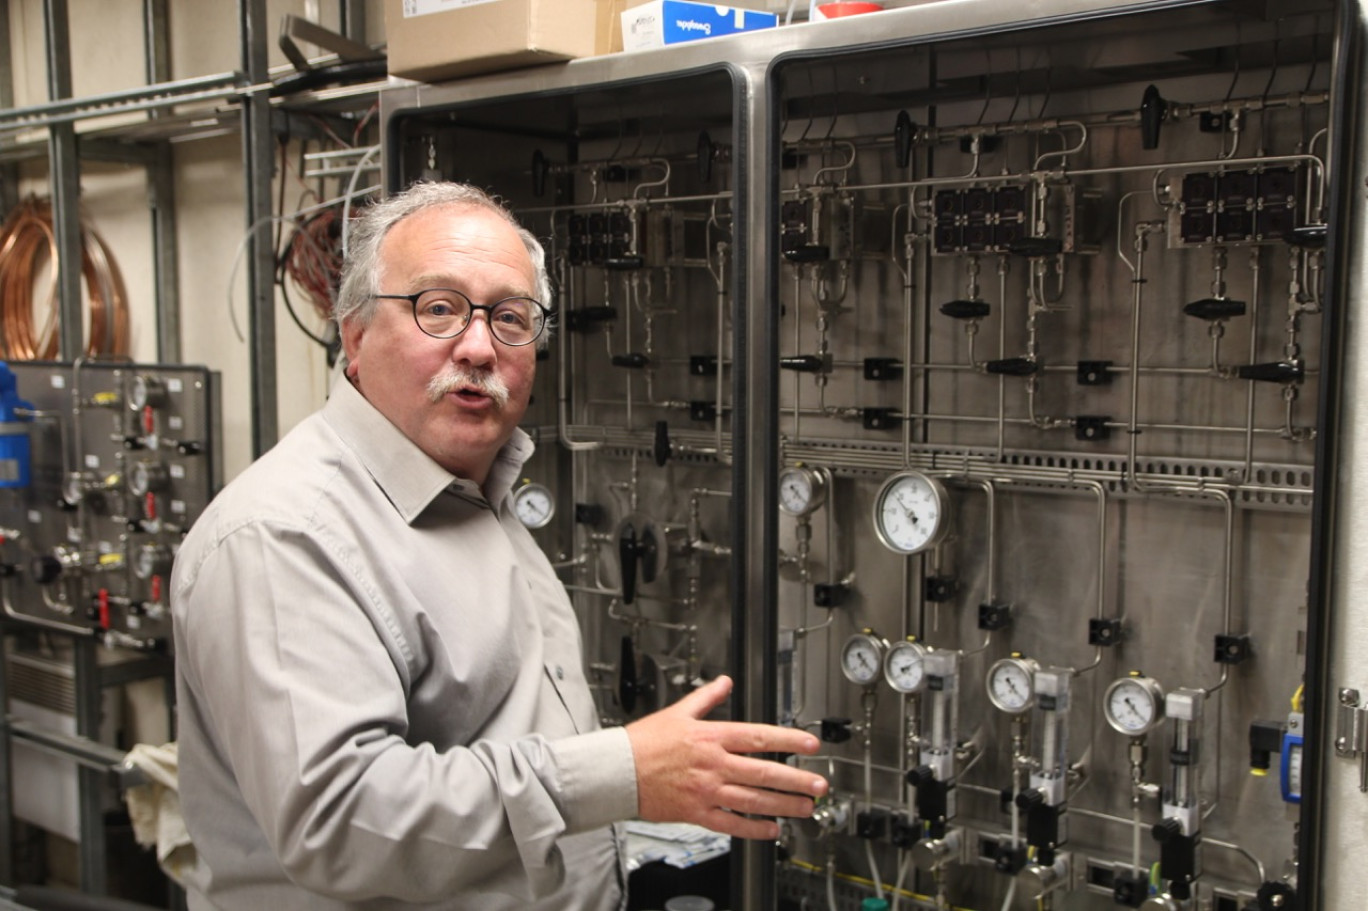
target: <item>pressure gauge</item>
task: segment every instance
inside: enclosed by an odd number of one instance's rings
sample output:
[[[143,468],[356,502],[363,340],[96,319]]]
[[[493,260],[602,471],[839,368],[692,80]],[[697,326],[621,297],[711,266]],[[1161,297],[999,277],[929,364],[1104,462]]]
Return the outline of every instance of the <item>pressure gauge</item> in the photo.
[[[948,529],[946,518],[947,495],[944,486],[937,480],[918,471],[908,470],[896,474],[887,479],[878,493],[874,506],[874,523],[878,537],[885,546],[898,553],[913,554],[931,548],[942,541]]]
[[[1033,678],[1039,666],[1036,661],[1018,655],[996,661],[989,669],[986,680],[989,700],[1000,710],[1012,714],[1019,714],[1030,708],[1034,702]]]
[[[144,374],[136,374],[130,381],[128,401],[131,411],[141,411],[146,407],[160,407],[166,402],[167,390],[162,380],[157,377]]]
[[[893,644],[886,655],[884,665],[884,675],[887,682],[895,691],[905,694],[915,693],[921,690],[925,682],[925,657],[928,650],[922,644],[911,640],[904,640]]]
[[[127,480],[129,490],[136,496],[143,496],[150,492],[157,492],[165,489],[169,484],[169,473],[167,467],[159,461],[144,461],[134,462],[129,469]]]
[[[138,579],[147,580],[156,575],[166,575],[170,571],[172,564],[172,555],[170,549],[164,545],[158,544],[144,544],[134,553],[134,572]]]
[[[1156,681],[1141,674],[1135,673],[1115,680],[1106,690],[1103,703],[1106,720],[1118,732],[1135,737],[1142,735],[1156,727],[1163,719],[1164,694],[1162,688]]]
[[[513,493],[513,508],[518,519],[529,529],[539,529],[548,525],[553,519],[555,512],[555,502],[550,490],[541,484],[526,482]]]
[[[841,665],[843,673],[854,684],[868,686],[875,682],[883,666],[885,653],[889,650],[886,641],[874,634],[872,630],[867,629],[851,636],[844,645],[841,655]]]
[[[779,476],[779,506],[783,512],[796,517],[808,516],[825,503],[827,490],[827,473],[821,470],[799,465],[783,469]]]

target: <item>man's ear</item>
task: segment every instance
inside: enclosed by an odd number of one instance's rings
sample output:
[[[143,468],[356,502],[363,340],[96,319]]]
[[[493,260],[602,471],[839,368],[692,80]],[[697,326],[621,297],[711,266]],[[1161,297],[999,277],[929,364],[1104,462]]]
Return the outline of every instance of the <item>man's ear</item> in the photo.
[[[341,324],[340,331],[343,349],[347,359],[346,375],[351,379],[356,379],[359,362],[360,347],[365,328],[360,319],[348,318]]]

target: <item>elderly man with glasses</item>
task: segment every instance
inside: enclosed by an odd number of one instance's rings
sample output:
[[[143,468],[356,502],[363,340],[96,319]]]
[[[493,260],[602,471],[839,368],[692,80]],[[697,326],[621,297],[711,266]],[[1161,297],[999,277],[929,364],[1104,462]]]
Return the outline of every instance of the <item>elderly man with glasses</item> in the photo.
[[[471,186],[418,184],[370,209],[355,228],[336,311],[346,358],[345,377],[326,403],[225,489],[195,525],[178,553],[172,583],[178,691],[182,806],[204,868],[190,895],[190,908],[287,908],[616,909],[626,904],[618,822],[633,817],[694,822],[740,837],[775,838],[775,816],[806,816],[827,785],[817,776],[747,753],[816,751],[817,738],[800,730],[703,720],[729,693],[723,677],[664,710],[620,728],[600,729],[584,672],[576,618],[552,567],[513,514],[509,493],[533,445],[517,426],[529,402],[539,340],[546,338],[548,285],[542,247],[502,207]]]

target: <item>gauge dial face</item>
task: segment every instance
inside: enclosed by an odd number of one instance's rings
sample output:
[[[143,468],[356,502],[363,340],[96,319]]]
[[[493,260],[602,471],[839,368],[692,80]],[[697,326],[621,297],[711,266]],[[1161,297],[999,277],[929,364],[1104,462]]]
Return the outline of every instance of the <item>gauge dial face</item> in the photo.
[[[128,475],[128,488],[135,496],[144,496],[149,492],[161,490],[165,487],[168,475],[166,467],[158,462],[141,461],[135,463],[130,467]]]
[[[134,557],[134,573],[140,579],[149,579],[154,575],[165,574],[171,565],[171,555],[168,549],[162,545],[149,544],[139,548]]]
[[[905,640],[892,644],[886,656],[884,666],[885,679],[895,691],[906,694],[914,693],[921,690],[925,681],[925,664],[926,648],[919,643]]]
[[[165,389],[160,380],[154,377],[139,374],[134,376],[130,382],[129,397],[130,408],[135,411],[139,411],[148,406],[159,406],[165,400]]]
[[[1159,684],[1150,678],[1141,676],[1130,676],[1117,679],[1111,684],[1104,695],[1104,713],[1109,724],[1118,732],[1132,736],[1139,736],[1153,729],[1162,721],[1163,692]]]
[[[842,671],[849,680],[857,685],[868,686],[876,681],[881,671],[887,646],[884,640],[869,632],[853,634],[844,645],[841,656]]]
[[[779,476],[779,504],[782,511],[790,515],[799,517],[809,515],[824,504],[827,486],[825,473],[805,466],[795,466],[784,469]]]
[[[1013,714],[1019,714],[1030,708],[1034,702],[1033,677],[1037,667],[1032,659],[1013,657],[999,660],[990,667],[986,680],[989,699],[999,710]]]
[[[917,471],[905,471],[894,475],[885,482],[875,499],[874,520],[877,535],[882,543],[893,551],[904,554],[914,554],[935,546],[943,539],[947,530],[946,515],[947,496],[943,485],[937,480]]]
[[[555,512],[555,501],[549,489],[542,485],[534,483],[526,483],[514,493],[514,509],[515,513],[524,526],[530,529],[540,529],[552,522]]]

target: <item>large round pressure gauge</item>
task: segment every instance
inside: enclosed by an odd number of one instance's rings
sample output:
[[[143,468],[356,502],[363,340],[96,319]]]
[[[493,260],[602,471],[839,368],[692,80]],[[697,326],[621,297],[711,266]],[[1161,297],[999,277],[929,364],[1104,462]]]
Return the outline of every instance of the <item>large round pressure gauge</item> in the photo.
[[[885,654],[888,648],[887,642],[868,629],[851,636],[844,645],[841,654],[841,667],[844,674],[852,683],[864,686],[872,685],[877,679],[883,666]]]
[[[782,511],[792,516],[801,517],[809,515],[825,503],[827,490],[827,474],[823,471],[800,465],[786,468],[779,474],[779,506]]]
[[[918,471],[908,470],[896,474],[887,479],[879,491],[874,504],[874,523],[878,538],[886,546],[897,553],[912,554],[931,548],[943,540],[947,531],[947,494],[941,482]]]
[[[1141,736],[1156,727],[1163,719],[1164,694],[1161,686],[1153,679],[1137,673],[1117,679],[1109,686],[1104,695],[1104,711],[1107,722],[1118,732],[1135,737]]]
[[[1034,676],[1039,667],[1034,660],[1015,655],[995,662],[989,669],[986,680],[988,696],[993,705],[1002,711],[1012,714],[1021,714],[1034,704]]]
[[[884,665],[884,675],[887,682],[895,691],[905,694],[915,693],[921,690],[925,682],[925,665],[926,647],[916,641],[904,640],[893,644],[886,655]]]
[[[552,521],[555,513],[555,500],[549,489],[540,484],[528,482],[519,487],[513,494],[513,506],[515,514],[525,527],[532,529],[539,529],[545,527]]]

